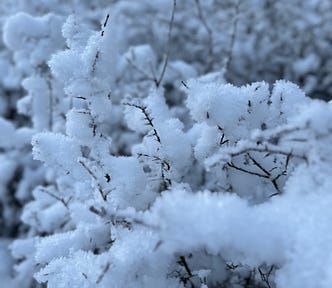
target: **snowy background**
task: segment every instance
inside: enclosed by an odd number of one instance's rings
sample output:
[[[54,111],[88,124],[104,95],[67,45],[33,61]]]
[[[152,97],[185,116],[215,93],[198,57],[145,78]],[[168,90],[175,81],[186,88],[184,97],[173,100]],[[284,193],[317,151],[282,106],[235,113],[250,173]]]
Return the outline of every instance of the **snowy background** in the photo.
[[[112,0],[0,0],[1,41],[0,48],[0,287],[19,288],[47,287],[182,288],[332,288],[332,101],[332,24],[332,0]]]

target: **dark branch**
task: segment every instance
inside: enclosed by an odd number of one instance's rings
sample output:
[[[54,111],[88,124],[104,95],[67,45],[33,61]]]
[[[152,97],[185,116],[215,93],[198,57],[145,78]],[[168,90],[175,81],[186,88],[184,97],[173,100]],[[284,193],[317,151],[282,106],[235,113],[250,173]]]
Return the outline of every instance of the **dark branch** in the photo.
[[[266,156],[266,157],[272,154],[277,154],[286,156],[290,158],[298,158],[303,160],[307,162],[307,157],[304,155],[296,154],[291,150],[289,151],[279,150],[274,147],[269,147],[267,144],[265,145],[251,147],[247,147],[239,151],[233,153],[229,153],[230,156],[235,157],[233,156],[238,156],[252,151],[253,152],[263,152],[267,153]]]
[[[110,263],[108,262],[105,266],[101,274],[98,278],[96,282],[96,284],[99,284],[102,280],[109,269],[110,267]]]
[[[142,153],[138,153],[137,155],[140,159],[140,157],[144,157],[151,158],[152,160],[160,162],[161,168],[162,185],[161,189],[163,190],[161,191],[167,190],[172,184],[172,180],[167,177],[166,177],[165,173],[171,169],[171,167],[169,163],[165,160],[157,156],[153,156],[146,154]]]
[[[107,14],[106,18],[103,24],[103,28],[101,32],[101,35],[103,38],[105,31],[104,29],[106,28],[109,18],[109,16],[111,15]]]
[[[178,263],[185,268],[186,271],[189,276],[189,277],[193,277],[193,275],[186,260],[185,256],[180,256],[180,259]]]
[[[52,193],[46,189],[44,188],[40,188],[40,192],[41,191],[47,194],[55,199],[59,201],[67,208],[68,208],[68,203],[70,202],[71,198],[71,197],[67,200],[68,201],[64,200],[64,198],[62,198]]]
[[[161,142],[161,140],[159,135],[154,125],[153,120],[153,119],[149,114],[147,110],[147,107],[134,104],[130,103],[124,103],[124,105],[125,105],[137,108],[137,109],[141,110],[144,115],[148,125],[152,128],[153,132],[153,134],[156,138],[156,139],[160,144]]]
[[[269,171],[268,171],[259,163],[248,153],[247,156],[248,154],[249,159],[253,162],[255,166],[259,168],[264,174],[265,172],[265,175],[270,177],[271,175]]]
[[[265,273],[263,272],[261,267],[258,268],[259,274],[260,272],[261,279],[267,286],[268,288],[272,288],[271,284],[270,283],[270,279],[269,279],[274,268],[274,265],[271,265],[270,269],[266,272]]]
[[[250,171],[235,165],[231,162],[227,162],[228,166],[237,170],[248,174],[255,175],[259,177],[265,178],[269,178],[269,176],[264,174],[262,174],[252,171]]]

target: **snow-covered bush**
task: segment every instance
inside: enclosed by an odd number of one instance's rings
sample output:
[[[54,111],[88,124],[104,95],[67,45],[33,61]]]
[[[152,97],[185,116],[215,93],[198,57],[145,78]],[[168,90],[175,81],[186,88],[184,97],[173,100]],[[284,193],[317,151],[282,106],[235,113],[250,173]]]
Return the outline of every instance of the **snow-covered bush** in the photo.
[[[4,1],[1,8],[9,13],[16,13],[4,20],[1,70],[7,75],[0,82],[7,96],[0,98],[4,106],[0,113],[0,159],[0,221],[4,228],[1,232],[0,252],[4,260],[0,267],[0,274],[8,287],[211,287],[331,287],[332,281],[329,265],[331,256],[330,225],[331,154],[332,104],[307,98],[304,91],[295,84],[278,78],[292,79],[313,95],[324,92],[330,98],[331,81],[328,20],[332,10],[329,1],[238,1],[146,1],[101,1],[94,5],[89,1],[22,1]]]

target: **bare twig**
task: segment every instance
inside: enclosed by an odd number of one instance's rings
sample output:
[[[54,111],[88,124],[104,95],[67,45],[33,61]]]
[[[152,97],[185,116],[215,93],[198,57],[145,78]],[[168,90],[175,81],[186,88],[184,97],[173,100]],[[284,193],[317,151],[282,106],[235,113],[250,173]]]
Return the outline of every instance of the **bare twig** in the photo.
[[[82,100],[86,100],[86,98],[82,96],[74,96],[74,98]]]
[[[271,284],[270,283],[270,279],[269,279],[274,268],[274,264],[273,266],[272,264],[268,271],[264,273],[265,272],[263,272],[261,267],[258,268],[259,274],[260,272],[261,279],[267,286],[268,288],[272,288]]]
[[[90,211],[95,214],[101,217],[105,217],[106,216],[106,212],[104,208],[102,207],[101,206],[101,210],[99,210],[95,207],[94,206],[90,206],[89,208],[89,212]]]
[[[109,19],[109,14],[107,14],[105,21],[103,25],[103,27],[107,27],[106,26]]]
[[[107,14],[106,18],[103,24],[103,28],[101,32],[101,36],[103,37],[105,32],[105,29],[107,25],[109,18],[109,16],[111,15]]]
[[[181,273],[178,275],[183,283],[185,284],[189,281],[191,285],[191,287],[195,287],[192,281],[191,280],[192,277],[194,277],[193,273],[192,273],[190,268],[186,260],[185,256],[179,256],[180,260],[177,263],[183,267],[184,267],[185,271],[186,271],[187,275],[181,276]]]
[[[173,0],[173,5],[171,17],[169,24],[168,37],[166,47],[166,53],[164,59],[165,59],[164,62],[161,73],[158,79],[157,78],[156,86],[159,87],[164,77],[166,70],[168,64],[170,51],[171,45],[171,35],[173,27],[175,14],[176,8],[176,0]]]
[[[72,198],[71,196],[68,200],[63,200],[65,199],[54,194],[46,189],[41,187],[40,190],[40,191],[45,193],[57,200],[61,202],[66,208],[68,208],[68,204]]]
[[[77,161],[83,166],[90,175],[95,181],[97,185],[98,190],[101,196],[104,201],[107,201],[107,196],[104,192],[102,187],[98,180],[97,176],[94,173],[82,160]]]
[[[228,166],[242,172],[253,175],[264,178],[269,178],[269,176],[267,175],[258,173],[253,171],[247,170],[241,167],[235,165],[231,162],[227,162]]]
[[[240,264],[228,263],[226,263],[226,269],[229,270],[234,270],[241,266]]]
[[[161,140],[159,135],[157,131],[153,122],[153,119],[149,114],[146,106],[142,106],[130,103],[124,103],[124,105],[125,105],[137,108],[137,109],[141,110],[145,117],[146,122],[147,120],[147,125],[148,125],[152,128],[153,132],[153,134],[156,138],[156,139],[160,144],[161,142]]]
[[[243,172],[246,173],[258,176],[264,178],[266,178],[270,180],[273,186],[277,191],[277,192],[269,196],[270,197],[280,194],[281,194],[281,191],[277,182],[277,181],[281,176],[285,176],[286,175],[286,171],[282,171],[281,173],[274,177],[272,176],[271,172],[270,172],[266,169],[254,158],[248,153],[246,154],[252,162],[258,169],[262,171],[263,174],[248,170],[245,169],[241,167],[236,166],[231,162],[227,164],[230,166],[230,167]]]
[[[134,63],[132,61],[130,58],[126,58],[126,60],[131,67],[138,72],[144,77],[143,80],[148,80],[153,81],[156,85],[157,87],[157,82],[158,82],[155,76],[152,76],[150,75],[140,68]]]
[[[248,153],[247,156],[248,154],[249,159],[253,162],[256,167],[257,167],[266,175],[270,177],[271,175],[272,174],[268,171],[258,162]]]
[[[228,50],[227,50],[225,59],[223,67],[223,73],[224,75],[228,72],[231,61],[232,61],[233,51],[235,40],[236,32],[238,23],[239,15],[240,1],[237,1],[236,5],[235,3],[235,16],[234,16],[232,28]]]
[[[194,276],[193,275],[187,263],[185,256],[180,256],[180,261],[179,261],[180,263],[179,264],[183,266],[190,277]]]
[[[222,135],[220,141],[219,140],[219,145],[221,146],[229,142],[229,141],[228,139],[224,140],[225,136],[223,128],[222,128],[218,125],[217,127],[220,132],[221,130]]]
[[[198,16],[204,27],[207,32],[208,36],[208,55],[209,59],[208,61],[207,70],[210,71],[213,69],[213,62],[214,58],[213,51],[213,32],[211,28],[209,26],[203,14],[202,8],[200,2],[200,0],[195,0]]]
[[[86,279],[88,278],[87,274],[83,272],[81,272],[82,276]]]
[[[92,66],[92,75],[94,75],[96,70],[96,67],[100,54],[99,50],[97,50],[95,56]]]
[[[273,145],[263,144],[265,145],[257,145],[249,147],[245,147],[242,149],[238,151],[229,153],[230,156],[235,157],[233,156],[238,156],[245,153],[251,152],[264,152],[266,153],[266,157],[273,154],[278,154],[286,156],[290,158],[298,158],[303,160],[307,162],[307,157],[303,154],[304,155],[294,153],[292,150],[283,150],[279,149]]]
[[[172,184],[172,180],[167,177],[166,177],[165,173],[171,169],[171,167],[169,163],[165,160],[157,156],[152,156],[147,154],[139,153],[136,155],[140,158],[141,157],[145,157],[150,158],[156,161],[160,162],[161,168],[162,185],[162,187],[161,187],[163,191],[168,189]]]
[[[109,269],[110,268],[110,264],[111,263],[107,262],[102,272],[98,278],[96,282],[96,284],[99,284],[102,280]]]
[[[189,89],[188,85],[182,80],[181,83],[186,89]]]

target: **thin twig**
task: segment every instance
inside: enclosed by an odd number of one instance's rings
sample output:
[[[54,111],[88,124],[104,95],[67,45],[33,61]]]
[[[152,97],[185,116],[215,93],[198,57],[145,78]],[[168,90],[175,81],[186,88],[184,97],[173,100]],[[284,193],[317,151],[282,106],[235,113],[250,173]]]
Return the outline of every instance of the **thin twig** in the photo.
[[[261,170],[264,174],[264,175],[247,170],[244,169],[240,167],[235,167],[229,166],[231,167],[246,173],[251,174],[262,177],[270,179],[271,182],[274,187],[277,191],[277,193],[271,194],[274,196],[278,194],[281,194],[281,191],[277,182],[278,179],[282,176],[286,175],[286,171],[283,171],[279,174],[273,178],[272,179],[272,174],[266,169],[255,159],[248,153],[245,155],[248,155],[249,158],[257,168]]]
[[[268,288],[272,288],[271,284],[270,283],[270,279],[269,279],[274,268],[274,265],[271,265],[270,269],[266,272],[264,273],[261,268],[261,267],[258,268],[259,274],[260,272],[261,279],[267,286]]]
[[[247,153],[251,151],[256,152],[264,152],[268,154],[265,156],[268,156],[272,154],[278,154],[283,155],[288,157],[292,157],[301,159],[307,162],[307,158],[305,155],[295,154],[292,150],[288,151],[283,150],[279,150],[274,147],[270,147],[270,146],[266,144],[261,146],[247,147],[243,148],[243,149],[233,153],[229,153],[230,156],[235,157],[233,156],[238,156],[242,154]]]
[[[222,146],[224,144],[228,143],[229,141],[228,139],[224,140],[225,136],[224,132],[222,131],[224,131],[222,127],[218,125],[217,126],[218,130],[221,131],[222,135],[220,141],[219,140],[219,145]]]
[[[95,214],[101,217],[105,217],[106,216],[106,212],[104,208],[102,207],[101,206],[101,210],[99,210],[95,207],[94,206],[90,206],[89,208],[89,212],[90,211]]]
[[[137,108],[137,109],[141,110],[145,117],[146,122],[147,120],[147,125],[148,125],[152,128],[153,132],[153,134],[156,138],[156,139],[160,144],[161,142],[161,140],[159,135],[157,131],[153,122],[153,118],[151,117],[147,111],[147,107],[146,106],[142,106],[130,103],[123,103],[124,105]]]
[[[98,278],[96,282],[96,284],[99,284],[102,280],[104,277],[106,273],[109,269],[110,267],[110,263],[108,262],[105,266],[101,274]]]
[[[95,73],[97,64],[100,54],[99,50],[97,50],[95,56],[92,66],[92,75],[96,74]]]
[[[97,185],[98,190],[101,196],[104,201],[107,201],[107,195],[105,195],[101,185],[99,182],[97,177],[89,167],[81,160],[79,160],[79,162],[86,170],[95,181]]]
[[[181,79],[181,84],[187,89],[189,89],[188,85],[182,80]]]
[[[105,31],[105,29],[107,25],[109,18],[110,15],[108,13],[107,15],[102,27],[103,27],[102,32],[101,30],[101,35],[103,38]]]
[[[193,275],[186,260],[185,256],[180,256],[180,259],[179,264],[184,267],[186,271],[189,276],[189,277],[193,277]]]
[[[195,0],[198,16],[204,27],[207,32],[208,36],[208,51],[209,59],[207,67],[207,70],[210,71],[213,69],[213,59],[214,61],[213,52],[213,32],[211,28],[209,26],[203,14],[202,8],[200,2],[200,0]]]
[[[68,208],[68,204],[70,201],[72,197],[71,197],[66,201],[65,202],[64,198],[62,198],[52,193],[46,189],[44,188],[40,188],[40,192],[41,191],[47,194],[55,199],[59,201],[67,208]]]
[[[268,180],[269,176],[267,175],[258,173],[253,171],[247,170],[241,167],[235,165],[231,162],[227,162],[228,166],[242,172],[253,175],[264,178],[267,178]]]
[[[224,63],[223,69],[223,73],[224,75],[228,72],[230,64],[232,60],[233,55],[233,51],[235,40],[236,33],[238,22],[239,17],[237,16],[239,15],[240,1],[236,1],[238,2],[235,5],[235,14],[233,24],[232,26],[231,37],[228,49],[226,53],[226,57]]]
[[[175,14],[176,8],[176,0],[173,0],[173,5],[171,17],[169,24],[168,36],[166,50],[165,58],[161,73],[156,83],[156,86],[159,87],[164,77],[168,63],[171,45],[171,35],[173,27]]]
[[[143,70],[136,65],[136,64],[132,62],[130,58],[126,58],[126,60],[131,67],[138,72],[143,75],[144,79],[142,80],[148,80],[153,81],[157,86],[157,81],[156,77],[151,76]]]
[[[161,191],[167,190],[172,184],[172,180],[167,177],[166,177],[165,173],[171,169],[171,167],[169,163],[165,160],[157,156],[152,156],[147,154],[139,153],[136,155],[140,158],[141,157],[145,157],[150,158],[156,161],[160,162],[161,168],[162,185],[161,189],[163,190]]]
[[[228,263],[226,263],[226,269],[229,270],[234,270],[241,266],[240,264]]]
[[[247,154],[249,158],[254,164],[256,166],[268,176],[270,177],[271,175],[271,173],[264,168],[261,164],[256,161],[258,160],[255,160],[249,153]]]
[[[249,158],[257,168],[263,172],[265,174],[256,173],[258,172],[251,171],[235,165],[231,162],[228,163],[228,166],[242,172],[253,175],[258,176],[264,178],[266,178],[270,180],[273,186],[277,191],[277,192],[269,196],[270,198],[276,195],[282,194],[281,193],[281,191],[277,182],[277,181],[280,177],[285,175],[286,171],[284,171],[277,175],[276,177],[272,178],[272,174],[267,170],[255,159],[248,153],[245,155],[248,155]]]

